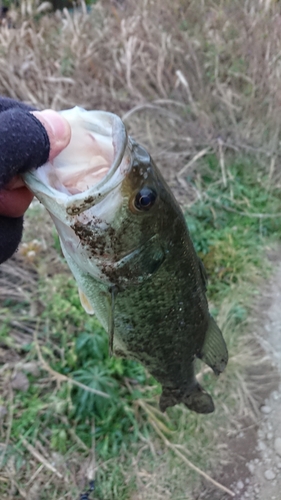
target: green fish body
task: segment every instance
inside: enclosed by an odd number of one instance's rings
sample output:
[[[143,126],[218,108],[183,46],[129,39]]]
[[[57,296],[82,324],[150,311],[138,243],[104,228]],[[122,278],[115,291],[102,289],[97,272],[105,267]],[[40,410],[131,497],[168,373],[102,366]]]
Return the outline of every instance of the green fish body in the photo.
[[[110,351],[116,355],[136,360],[144,365],[162,386],[160,401],[161,410],[182,402],[190,409],[199,413],[209,413],[215,409],[211,396],[202,389],[195,377],[194,366],[195,357],[201,358],[217,375],[224,370],[228,358],[226,346],[220,330],[209,313],[206,295],[206,276],[204,268],[194,249],[182,211],[147,151],[128,136],[121,120],[113,114],[102,112],[87,112],[79,108],[62,112],[71,125],[72,137],[70,144],[53,162],[25,175],[27,185],[50,212],[59,233],[62,249],[68,264],[79,286],[81,301],[88,313],[94,312],[109,335]]]

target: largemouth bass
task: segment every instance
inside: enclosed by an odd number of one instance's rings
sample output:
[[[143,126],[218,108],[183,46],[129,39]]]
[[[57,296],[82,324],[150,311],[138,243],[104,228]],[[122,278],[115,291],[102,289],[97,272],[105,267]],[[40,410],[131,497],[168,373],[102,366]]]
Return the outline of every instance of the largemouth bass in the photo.
[[[37,169],[24,175],[25,182],[50,213],[59,234],[62,250],[69,266],[79,286],[81,302],[88,313],[94,312],[109,335],[109,349],[116,355],[136,360],[144,365],[162,386],[160,409],[164,411],[169,407],[182,402],[191,410],[200,413],[209,413],[215,409],[211,396],[202,389],[195,377],[194,366],[195,357],[201,358],[217,375],[225,369],[228,357],[226,345],[220,330],[209,312],[206,296],[206,272],[194,249],[183,214],[176,200],[147,151],[128,136],[123,122],[116,115],[101,111],[87,111],[77,108],[61,112],[71,125],[72,136],[69,146],[52,161]]]

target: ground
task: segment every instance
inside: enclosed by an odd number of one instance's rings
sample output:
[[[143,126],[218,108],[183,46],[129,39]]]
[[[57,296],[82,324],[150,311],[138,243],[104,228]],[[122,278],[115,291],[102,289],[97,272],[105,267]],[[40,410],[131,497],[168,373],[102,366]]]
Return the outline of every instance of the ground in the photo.
[[[256,423],[244,422],[244,426],[238,429],[235,434],[229,442],[229,450],[232,456],[231,464],[226,466],[218,479],[236,493],[235,500],[280,500],[281,480],[281,388],[280,380],[281,376],[281,315],[280,311],[281,291],[281,260],[277,252],[269,257],[273,260],[274,272],[272,278],[261,288],[257,302],[253,311],[252,323],[253,327],[253,343],[257,342],[268,359],[267,374],[261,370],[254,374],[256,381],[260,378],[260,383],[257,387],[260,397],[259,412],[257,416]],[[219,492],[204,491],[200,497],[209,500],[225,500],[230,497],[223,495]]]
[[[236,497],[242,500],[250,499],[253,500],[279,500],[281,487],[281,385],[278,383],[276,389],[265,399],[264,404],[260,407],[261,413],[257,433],[257,439],[255,451],[255,456],[246,465],[248,475],[237,482],[236,481],[235,489],[240,491]],[[276,370],[281,377],[281,312],[280,308],[281,294],[281,261],[276,263],[276,271],[271,281],[262,293],[261,304],[261,323],[257,325],[255,334],[258,341],[272,361],[272,373]]]

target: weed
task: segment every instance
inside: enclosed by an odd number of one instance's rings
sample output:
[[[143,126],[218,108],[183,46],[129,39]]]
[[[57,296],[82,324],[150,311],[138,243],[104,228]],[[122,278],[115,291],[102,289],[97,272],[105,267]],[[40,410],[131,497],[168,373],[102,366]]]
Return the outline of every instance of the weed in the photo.
[[[67,108],[79,104],[89,109],[106,109],[124,116],[130,132],[148,147],[179,199],[185,204],[187,221],[196,248],[208,272],[211,309],[222,328],[229,348],[230,358],[227,370],[218,380],[198,361],[199,377],[216,402],[216,413],[207,417],[193,414],[181,406],[170,408],[164,416],[158,410],[159,386],[139,363],[108,357],[108,338],[94,317],[87,317],[80,305],[75,283],[70,276],[60,250],[58,238],[42,208],[35,201],[25,221],[25,244],[13,261],[1,266],[0,285],[0,345],[1,377],[0,424],[1,498],[26,498],[39,500],[78,499],[81,491],[87,491],[88,479],[95,477],[97,499],[130,500],[134,491],[147,500],[189,498],[202,484],[193,464],[205,471],[219,471],[218,460],[229,460],[224,440],[229,429],[239,428],[239,417],[255,417],[256,406],[245,370],[256,362],[256,346],[246,336],[249,306],[261,278],[270,271],[265,259],[265,248],[280,239],[280,202],[279,133],[280,43],[279,31],[280,3],[271,6],[272,15],[256,1],[214,2],[134,2],[127,0],[123,2],[99,2],[88,11],[83,9],[33,17],[15,11],[12,30],[5,22],[0,29],[0,92],[27,101],[38,107]],[[13,386],[14,376],[27,377],[25,389]],[[106,398],[84,389],[80,384],[111,396]],[[34,245],[34,238],[40,238],[40,245]],[[44,363],[38,357],[38,346]]]
[[[37,2],[22,2],[22,11],[11,8],[10,14],[15,29],[8,29],[4,22],[0,32],[0,93],[28,101],[38,107],[66,108],[78,104],[93,109],[106,109],[122,115],[134,109],[134,118],[128,121],[135,135],[143,135],[144,131],[137,118],[149,100],[158,124],[164,112],[169,123],[169,128],[164,141],[160,126],[154,145],[159,144],[166,150],[168,144],[177,146],[177,151],[186,151],[186,138],[191,152],[220,136],[238,150],[249,147],[258,149],[259,160],[266,164],[268,156],[278,156],[280,152],[279,139],[280,118],[278,111],[280,80],[279,56],[280,52],[279,25],[281,2],[271,2],[270,16],[265,6],[254,1],[237,0],[230,5],[228,0],[217,3],[207,0],[199,5],[194,2],[171,3],[166,1],[125,2],[91,2],[88,9],[82,1],[79,9],[58,11],[55,16],[41,14],[36,22],[28,13],[31,8],[37,9]],[[155,127],[151,127],[150,137],[155,136]],[[177,113],[171,112],[175,105]]]
[[[106,393],[110,398],[101,397],[70,383],[54,383],[50,378],[27,372],[29,386],[25,392],[17,391],[13,398],[13,417],[11,423],[11,446],[6,450],[5,467],[12,457],[17,461],[26,455],[25,439],[35,448],[43,445],[49,460],[54,453],[66,464],[67,456],[77,457],[83,455],[86,464],[94,442],[97,498],[128,498],[137,485],[145,484],[139,475],[139,465],[135,473],[132,461],[133,454],[141,453],[142,468],[148,471],[153,459],[155,472],[165,457],[165,467],[171,468],[172,483],[161,476],[155,491],[160,494],[180,496],[190,480],[197,485],[198,480],[192,472],[184,480],[183,471],[186,476],[185,460],[189,460],[205,470],[213,466],[223,449],[214,450],[218,426],[223,433],[237,418],[237,414],[250,416],[255,410],[255,404],[247,387],[246,379],[242,377],[244,386],[242,391],[236,389],[241,386],[241,367],[251,358],[247,350],[239,357],[241,350],[241,335],[247,322],[247,305],[253,292],[249,290],[249,282],[254,288],[266,269],[261,270],[265,242],[273,241],[280,236],[280,229],[275,219],[262,219],[248,215],[278,212],[280,203],[277,189],[268,190],[265,176],[257,172],[259,186],[251,173],[253,158],[226,157],[227,186],[223,188],[218,161],[214,155],[206,156],[199,171],[190,176],[190,181],[200,194],[199,200],[188,208],[187,220],[195,246],[207,269],[209,276],[209,294],[212,312],[221,324],[230,352],[230,361],[226,372],[216,382],[210,371],[198,364],[204,387],[213,394],[217,407],[216,415],[206,418],[192,413],[180,406],[168,409],[167,416],[160,414],[157,405],[160,389],[153,379],[138,363],[108,356],[108,337],[95,318],[86,316],[80,305],[75,282],[67,273],[61,255],[55,258],[57,245],[50,227],[46,237],[50,244],[48,256],[61,271],[53,273],[39,263],[46,258],[43,246],[39,252],[36,268],[37,278],[32,282],[36,289],[37,300],[43,305],[39,327],[38,340],[45,362],[56,372],[93,389]],[[2,313],[6,319],[1,329],[1,345],[6,349],[13,349],[25,358],[26,365],[37,358],[34,342],[30,335],[25,336],[18,345],[11,327],[15,315],[21,328],[31,329],[37,326],[26,313],[33,296],[32,290],[26,302],[4,298]],[[68,476],[70,472],[59,461],[55,473]],[[7,367],[5,383],[9,388],[9,372]],[[63,486],[58,479],[56,496]],[[73,467],[79,477],[79,462]],[[24,485],[26,469],[20,481]],[[38,207],[34,206],[35,214],[38,219]],[[19,371],[15,360],[13,369]],[[47,486],[41,490],[47,495]],[[78,495],[79,487],[73,483],[76,490]],[[226,414],[229,424],[224,423]]]

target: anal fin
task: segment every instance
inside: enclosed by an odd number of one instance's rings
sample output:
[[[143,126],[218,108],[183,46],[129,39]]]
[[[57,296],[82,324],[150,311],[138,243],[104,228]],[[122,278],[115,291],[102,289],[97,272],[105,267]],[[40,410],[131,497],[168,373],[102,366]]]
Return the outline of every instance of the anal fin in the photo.
[[[215,374],[218,375],[224,370],[227,364],[228,360],[228,353],[226,344],[222,335],[222,333],[212,316],[209,317],[209,322],[203,346],[197,357],[201,359],[210,367],[211,367]]]

